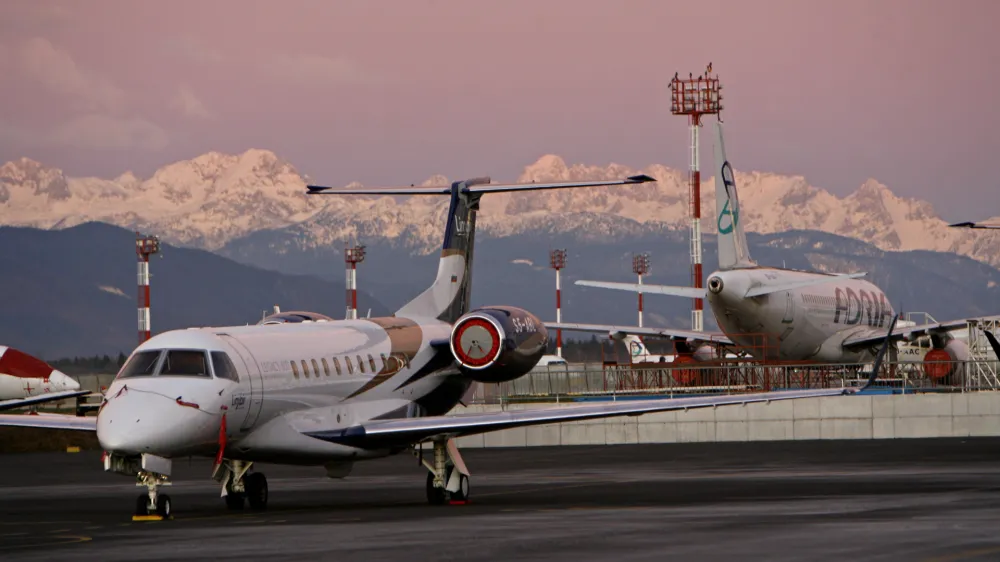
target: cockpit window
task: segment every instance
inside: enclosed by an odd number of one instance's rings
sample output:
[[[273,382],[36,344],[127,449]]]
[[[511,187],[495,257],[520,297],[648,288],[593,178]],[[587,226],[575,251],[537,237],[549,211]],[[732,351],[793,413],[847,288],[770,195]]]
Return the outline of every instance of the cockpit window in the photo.
[[[152,351],[144,351],[136,353],[132,356],[117,376],[121,378],[143,376],[151,376],[155,371],[161,352],[159,349]]]
[[[234,364],[226,353],[219,351],[212,351],[211,355],[215,376],[219,378],[231,380],[235,382],[239,382],[238,372]]]
[[[162,376],[195,376],[208,377],[210,376],[206,360],[206,355],[205,351],[195,350],[168,350],[159,374]]]

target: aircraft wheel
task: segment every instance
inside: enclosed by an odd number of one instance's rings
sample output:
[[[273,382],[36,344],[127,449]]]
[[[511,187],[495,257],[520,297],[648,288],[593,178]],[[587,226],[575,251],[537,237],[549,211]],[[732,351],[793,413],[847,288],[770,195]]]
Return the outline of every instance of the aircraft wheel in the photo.
[[[264,510],[267,508],[268,496],[268,488],[266,478],[263,473],[252,473],[246,477],[245,483],[246,491],[246,497],[250,508],[254,510]]]
[[[171,501],[168,495],[162,494],[158,494],[156,502],[156,514],[165,519],[171,516]]]
[[[446,491],[443,489],[434,487],[434,477],[433,473],[427,472],[426,488],[428,503],[432,505],[443,505],[446,500]]]
[[[135,515],[140,517],[149,515],[148,504],[149,499],[147,494],[143,493],[138,496],[136,502],[136,506]]]
[[[449,492],[450,500],[455,501],[468,501],[470,493],[470,483],[469,478],[466,474],[461,474],[460,477],[459,490],[455,492]]]
[[[225,497],[226,506],[230,510],[244,510],[244,494],[235,492],[229,492]]]

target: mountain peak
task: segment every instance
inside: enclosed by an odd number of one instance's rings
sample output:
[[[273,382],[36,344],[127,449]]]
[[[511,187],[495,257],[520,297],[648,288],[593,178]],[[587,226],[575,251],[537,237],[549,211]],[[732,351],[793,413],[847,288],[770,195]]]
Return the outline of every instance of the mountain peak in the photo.
[[[6,202],[11,196],[14,191],[26,191],[31,194],[39,196],[44,196],[52,200],[62,200],[67,199],[71,196],[66,178],[62,170],[48,167],[30,158],[23,157],[15,161],[8,162],[0,167],[0,203]]]
[[[526,167],[520,177],[519,181],[526,183],[541,181],[562,181],[569,178],[569,170],[564,159],[554,154],[547,154],[542,156],[534,163]]]

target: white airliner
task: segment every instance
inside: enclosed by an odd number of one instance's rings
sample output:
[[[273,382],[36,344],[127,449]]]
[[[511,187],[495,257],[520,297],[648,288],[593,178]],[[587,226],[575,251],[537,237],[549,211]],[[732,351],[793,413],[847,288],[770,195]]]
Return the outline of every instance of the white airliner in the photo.
[[[865,273],[830,274],[760,266],[750,258],[732,166],[726,158],[721,122],[717,123],[715,145],[716,188],[719,268],[707,278],[707,288],[701,288],[590,281],[576,281],[578,285],[691,298],[707,298],[721,332],[571,323],[545,323],[551,329],[672,337],[681,353],[711,358],[708,343],[733,346],[755,358],[766,360],[795,360],[843,364],[869,362],[885,336],[884,327],[895,314],[889,298],[876,285],[860,279]],[[970,354],[966,343],[952,337],[949,331],[967,326],[967,320],[896,327],[891,337],[895,340],[931,336],[934,349],[942,350],[954,362],[967,360]],[[934,360],[941,361],[941,354],[937,353]]]
[[[36,405],[53,401],[63,400],[89,394],[89,391],[81,390],[78,382],[60,371],[53,368],[43,361],[13,348],[0,346],[0,411]]]
[[[476,216],[482,195],[494,192],[631,184],[653,181],[639,175],[622,181],[498,185],[486,178],[456,182],[450,186],[368,190],[336,189],[309,186],[312,194],[449,195],[450,202],[438,272],[433,284],[390,317],[349,320],[310,319],[296,316],[279,323],[169,331],[149,339],[133,352],[106,393],[97,417],[0,415],[0,424],[95,431],[104,451],[103,462],[106,471],[134,476],[148,490],[136,500],[136,516],[169,516],[171,500],[157,490],[169,482],[173,458],[195,455],[216,456],[214,475],[230,509],[265,508],[269,499],[265,475],[251,471],[254,461],[323,466],[332,479],[347,476],[355,462],[412,450],[427,470],[426,494],[432,505],[469,498],[469,473],[454,438],[522,426],[692,408],[855,393],[857,389],[814,389],[738,395],[601,403],[567,407],[447,416],[474,382],[509,382],[533,369],[550,341],[544,324],[526,310],[496,305],[469,310]],[[434,445],[425,459],[422,443]]]

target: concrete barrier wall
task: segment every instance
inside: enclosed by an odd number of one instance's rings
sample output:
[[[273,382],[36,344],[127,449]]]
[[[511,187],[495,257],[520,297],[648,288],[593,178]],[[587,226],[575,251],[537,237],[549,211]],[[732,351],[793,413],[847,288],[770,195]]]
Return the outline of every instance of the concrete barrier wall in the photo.
[[[648,414],[636,417],[622,417],[520,428],[460,438],[459,445],[463,447],[499,447],[652,443],[843,439],[875,439],[941,437],[1000,436],[1000,392],[975,392],[977,393],[846,396],[815,398]],[[457,409],[451,413],[496,412],[500,406],[475,405]],[[507,410],[565,406],[557,404],[508,405]]]

